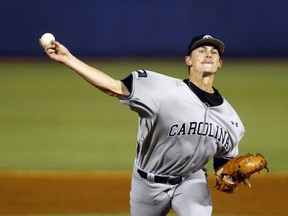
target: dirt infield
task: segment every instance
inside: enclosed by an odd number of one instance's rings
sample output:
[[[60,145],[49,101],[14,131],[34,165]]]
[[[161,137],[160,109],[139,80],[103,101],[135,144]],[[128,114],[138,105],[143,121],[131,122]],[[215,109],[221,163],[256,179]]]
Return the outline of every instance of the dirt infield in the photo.
[[[66,213],[81,213],[104,212],[129,212],[130,173],[106,173],[84,172],[8,172],[0,172],[0,214],[33,214]],[[214,205],[214,213],[261,215],[288,215],[287,205],[288,195],[287,185],[288,175],[279,173],[264,173],[253,175],[250,180],[252,187],[250,188],[244,185],[240,186],[236,193],[232,194],[221,193],[214,188],[215,180],[212,174],[209,177]]]

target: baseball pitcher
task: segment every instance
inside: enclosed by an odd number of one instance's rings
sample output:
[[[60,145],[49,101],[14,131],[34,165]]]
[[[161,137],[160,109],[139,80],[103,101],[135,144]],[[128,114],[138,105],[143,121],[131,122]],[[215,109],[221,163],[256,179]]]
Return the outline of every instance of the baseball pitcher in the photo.
[[[133,171],[130,198],[131,216],[166,216],[171,208],[180,216],[207,216],[212,214],[212,204],[205,166],[210,160],[214,160],[214,168],[218,173],[218,189],[227,192],[233,192],[239,183],[234,177],[229,178],[228,173],[221,173],[225,164],[230,160],[238,156],[238,144],[244,133],[243,124],[234,109],[213,85],[216,73],[222,66],[222,55],[226,47],[223,42],[209,35],[201,35],[193,38],[188,48],[185,60],[189,73],[187,79],[183,80],[174,78],[151,71],[142,69],[133,72],[122,80],[116,80],[81,61],[69,52],[69,50],[57,41],[43,48],[51,59],[62,63],[72,69],[97,88],[111,96],[119,98],[120,102],[126,105],[133,111],[137,112],[139,117],[138,132],[136,143],[137,149]],[[223,182],[228,183],[223,186]]]

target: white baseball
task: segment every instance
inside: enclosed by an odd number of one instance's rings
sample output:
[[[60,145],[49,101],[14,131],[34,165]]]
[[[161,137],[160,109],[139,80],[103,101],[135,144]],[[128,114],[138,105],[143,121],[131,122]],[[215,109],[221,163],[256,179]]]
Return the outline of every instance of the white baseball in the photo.
[[[55,38],[53,34],[49,33],[46,33],[42,35],[40,39],[41,44],[44,48],[45,47],[49,45],[51,45],[51,43],[55,41]]]

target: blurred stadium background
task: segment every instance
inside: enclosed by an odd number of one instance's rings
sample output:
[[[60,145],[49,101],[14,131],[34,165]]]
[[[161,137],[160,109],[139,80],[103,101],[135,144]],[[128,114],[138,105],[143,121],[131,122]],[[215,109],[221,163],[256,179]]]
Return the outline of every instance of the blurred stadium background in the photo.
[[[136,1],[128,0],[124,1],[110,0],[106,1],[96,0],[66,0],[58,1],[48,0],[44,2],[37,0],[2,0],[1,5],[1,44],[0,56],[44,56],[38,45],[38,38],[47,31],[55,34],[56,38],[66,44],[76,55],[97,56],[134,56],[183,56],[186,52],[186,48],[193,35],[209,33],[224,40],[227,46],[226,56],[280,56],[288,54],[287,33],[287,15],[288,3],[284,0],[278,0],[265,2],[258,0],[248,2],[239,0],[218,2],[210,0],[200,1],[191,0],[173,1],[168,2],[164,0],[152,1]]]
[[[163,0],[155,1],[78,0],[74,1],[2,0],[0,7],[0,19],[2,29],[0,39],[0,90],[1,94],[0,107],[0,171],[6,172],[18,170],[31,171],[39,170],[54,171],[90,171],[129,172],[132,167],[135,151],[134,146],[137,129],[137,116],[122,105],[114,98],[110,98],[87,84],[65,67],[49,60],[37,42],[44,32],[51,32],[77,56],[94,66],[117,78],[122,78],[135,69],[145,68],[176,77],[185,79],[187,71],[183,61],[187,46],[194,35],[207,33],[222,39],[226,45],[226,52],[224,56],[224,67],[217,76],[216,86],[238,111],[246,127],[246,134],[240,146],[240,153],[261,152],[267,157],[272,172],[286,173],[288,169],[287,160],[287,117],[288,44],[287,40],[288,26],[287,12],[288,1],[280,0],[264,2],[259,0],[251,1],[194,1],[188,0],[167,2]]]

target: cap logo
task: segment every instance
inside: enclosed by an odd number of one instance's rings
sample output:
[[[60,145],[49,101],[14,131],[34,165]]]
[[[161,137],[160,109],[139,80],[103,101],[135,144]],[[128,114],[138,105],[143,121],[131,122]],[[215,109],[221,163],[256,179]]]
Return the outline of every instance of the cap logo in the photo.
[[[206,35],[202,38],[204,39],[213,38],[213,37],[209,35]]]

